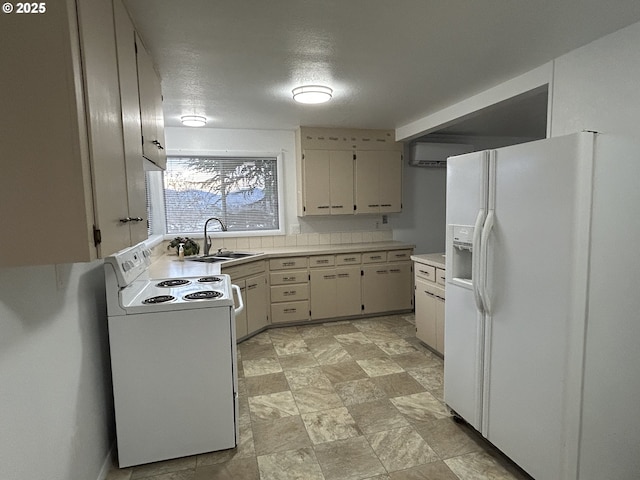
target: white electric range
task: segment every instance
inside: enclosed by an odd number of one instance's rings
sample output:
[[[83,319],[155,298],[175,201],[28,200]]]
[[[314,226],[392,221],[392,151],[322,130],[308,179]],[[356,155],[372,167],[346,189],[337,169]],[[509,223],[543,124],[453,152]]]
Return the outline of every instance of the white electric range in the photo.
[[[239,288],[231,284],[229,275],[160,279],[150,279],[148,273],[151,257],[150,251],[142,243],[105,258],[105,276],[119,467],[123,467],[236,447],[238,437],[237,412],[238,413],[235,316],[243,307]],[[235,309],[233,291],[237,294],[241,306]]]

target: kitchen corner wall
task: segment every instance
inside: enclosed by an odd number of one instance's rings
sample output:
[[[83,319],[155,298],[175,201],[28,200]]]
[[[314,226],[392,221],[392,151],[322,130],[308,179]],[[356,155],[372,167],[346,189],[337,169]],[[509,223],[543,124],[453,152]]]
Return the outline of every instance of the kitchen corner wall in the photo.
[[[87,263],[11,268],[0,268],[0,479],[5,480],[47,479],[54,480],[96,480],[105,474],[107,456],[114,440],[112,396],[106,313],[103,261]]]
[[[315,235],[358,232],[365,234],[368,232],[391,232],[391,223],[383,224],[381,215],[350,215],[330,217],[297,217],[295,130],[263,130],[168,127],[165,130],[165,138],[168,154],[191,154],[195,152],[221,155],[228,154],[283,154],[283,175],[285,215],[285,230],[288,235],[306,234]],[[304,236],[296,239],[296,243],[306,241]],[[280,242],[279,236],[273,236],[274,242]],[[390,214],[389,218],[396,217],[403,214]],[[385,238],[393,234],[385,233]],[[294,241],[290,238],[284,241]]]

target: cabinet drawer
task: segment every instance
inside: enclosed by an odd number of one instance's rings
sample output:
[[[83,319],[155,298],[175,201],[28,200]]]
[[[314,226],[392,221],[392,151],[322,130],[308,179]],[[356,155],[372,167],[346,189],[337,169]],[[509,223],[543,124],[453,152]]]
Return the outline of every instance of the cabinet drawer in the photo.
[[[281,271],[270,273],[270,285],[284,285],[298,283],[304,283],[308,281],[308,274],[306,270],[298,270],[294,271]]]
[[[407,250],[397,250],[389,251],[387,255],[387,261],[391,262],[392,261],[406,261],[410,259],[412,251],[409,249],[405,249]]]
[[[433,297],[440,298],[438,299],[445,300],[445,290],[441,287],[434,283],[424,282],[416,282],[416,290],[421,289],[425,293]]]
[[[436,282],[436,268],[432,266],[426,265],[419,263],[415,263],[415,275],[416,279],[420,279],[427,280],[432,282]]]
[[[370,252],[362,254],[362,263],[366,264],[367,263],[372,263],[387,262],[387,254],[386,250],[381,252]]]
[[[308,266],[308,262],[307,257],[291,257],[287,258],[270,259],[269,264],[270,270],[281,270],[288,269],[305,268]]]
[[[335,266],[335,257],[332,255],[319,255],[317,256],[313,256],[309,257],[309,266],[313,268],[314,267],[318,267]]]
[[[230,275],[232,280],[249,276],[264,272],[266,269],[266,260],[257,261],[244,264],[226,267],[223,264],[221,267],[221,273]]]
[[[301,300],[305,300],[309,299],[308,284],[303,284],[271,286],[271,302],[288,302]]]
[[[358,253],[352,253],[348,254],[342,254],[336,255],[335,259],[336,265],[343,265],[360,264],[362,260],[362,254]]]
[[[440,284],[441,285],[445,285],[446,276],[445,275],[445,271],[444,269],[436,268],[436,283]]]
[[[273,323],[289,322],[304,321],[309,319],[309,300],[303,300],[305,301],[290,302],[271,304],[271,312],[272,316],[271,319]]]

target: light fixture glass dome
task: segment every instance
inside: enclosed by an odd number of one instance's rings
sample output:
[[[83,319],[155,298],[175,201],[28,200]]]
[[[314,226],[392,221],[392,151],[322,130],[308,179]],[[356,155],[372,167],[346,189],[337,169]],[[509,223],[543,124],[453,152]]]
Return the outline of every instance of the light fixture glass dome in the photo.
[[[333,90],[329,87],[317,85],[307,85],[294,88],[292,91],[294,100],[299,103],[310,104],[317,104],[329,101],[332,97]]]
[[[206,117],[197,115],[186,115],[181,117],[181,121],[183,125],[191,127],[201,127],[206,125]]]

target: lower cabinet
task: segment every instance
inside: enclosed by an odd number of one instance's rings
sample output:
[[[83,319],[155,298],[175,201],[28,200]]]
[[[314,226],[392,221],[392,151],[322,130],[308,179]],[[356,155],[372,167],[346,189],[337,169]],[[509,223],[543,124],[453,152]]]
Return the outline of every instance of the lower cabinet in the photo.
[[[266,266],[266,262],[262,260],[246,264],[222,268],[222,273],[230,275],[232,282],[240,288],[244,304],[244,309],[240,313],[236,315],[236,337],[239,339],[258,331],[265,327],[269,324],[269,293],[267,281]],[[235,305],[239,304],[234,290]]]
[[[307,321],[309,317],[309,299],[308,262],[306,257],[292,257],[292,258],[270,259],[270,271],[271,319],[272,323],[281,323]]]
[[[415,262],[415,312],[416,334],[417,338],[438,352],[444,355],[445,299],[445,270],[434,265]]]
[[[416,337],[440,353],[444,354],[444,314],[445,308],[444,289],[436,286],[431,282],[419,279],[416,279],[415,288],[415,307]]]
[[[236,338],[239,339],[244,337],[248,335],[247,313],[246,296],[246,280],[237,280],[232,282],[239,287],[245,307],[240,313],[236,313],[235,317],[236,329]],[[239,303],[235,289],[233,291],[234,303],[236,306],[240,304]]]
[[[412,266],[409,262],[362,265],[362,313],[369,314],[410,309],[412,308],[412,297],[411,293],[412,277]]]
[[[361,311],[361,270],[359,266],[345,266],[343,267],[310,269],[310,278],[311,314],[311,320],[359,315]]]
[[[248,333],[252,333],[266,327],[269,323],[268,310],[268,291],[266,274],[260,274],[246,279],[246,292],[245,296],[247,324]]]

